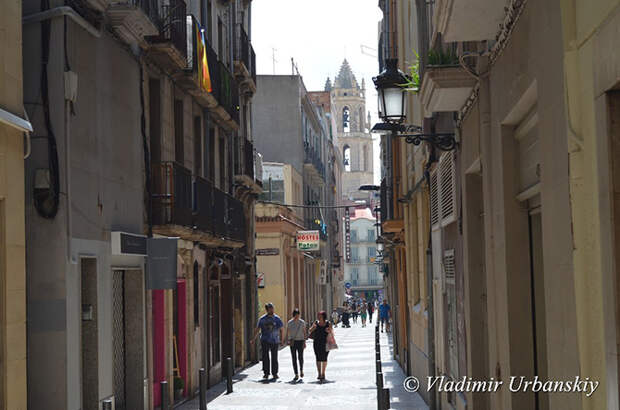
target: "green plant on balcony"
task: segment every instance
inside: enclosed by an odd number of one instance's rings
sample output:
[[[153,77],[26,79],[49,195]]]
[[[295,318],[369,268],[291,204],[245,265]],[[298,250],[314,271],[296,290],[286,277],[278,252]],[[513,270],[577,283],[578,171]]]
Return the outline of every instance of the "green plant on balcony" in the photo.
[[[446,51],[440,48],[436,49],[430,50],[427,56],[427,66],[430,67],[453,66],[459,65],[459,58],[452,50]],[[409,91],[419,93],[421,87],[420,68],[420,60],[419,55],[414,49],[415,59],[415,63],[409,66],[409,81],[401,86]]]
[[[428,54],[427,65],[430,66],[454,66],[459,64],[459,60],[457,54],[452,50],[447,51],[439,48],[430,50]]]
[[[402,85],[406,89],[415,93],[418,93],[420,89],[420,72],[419,74],[420,66],[420,62],[418,53],[414,49],[415,59],[415,63],[409,67],[410,74],[408,78],[410,78],[408,82]]]

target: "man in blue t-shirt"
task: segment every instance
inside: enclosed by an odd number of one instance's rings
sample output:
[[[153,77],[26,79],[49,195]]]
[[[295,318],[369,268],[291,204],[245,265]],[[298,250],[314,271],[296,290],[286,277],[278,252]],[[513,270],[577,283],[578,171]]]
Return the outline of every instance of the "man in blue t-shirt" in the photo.
[[[381,332],[383,332],[384,326],[384,322],[386,327],[386,331],[389,332],[390,328],[391,308],[386,299],[384,299],[382,304],[379,305],[379,317],[381,325]]]
[[[284,339],[284,325],[281,319],[274,312],[274,307],[272,303],[266,303],[265,308],[267,313],[260,318],[254,332],[254,336],[251,341],[252,345],[260,332],[260,336],[261,344],[264,379],[268,379],[270,370],[274,379],[278,379],[278,349],[281,343]]]

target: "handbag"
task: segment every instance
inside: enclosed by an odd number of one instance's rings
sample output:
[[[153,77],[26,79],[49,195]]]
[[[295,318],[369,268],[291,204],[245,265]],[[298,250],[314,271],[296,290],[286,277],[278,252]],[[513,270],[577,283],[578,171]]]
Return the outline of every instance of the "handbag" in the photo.
[[[338,346],[335,340],[333,333],[329,333],[326,340],[326,350],[329,351],[335,350],[338,349]]]

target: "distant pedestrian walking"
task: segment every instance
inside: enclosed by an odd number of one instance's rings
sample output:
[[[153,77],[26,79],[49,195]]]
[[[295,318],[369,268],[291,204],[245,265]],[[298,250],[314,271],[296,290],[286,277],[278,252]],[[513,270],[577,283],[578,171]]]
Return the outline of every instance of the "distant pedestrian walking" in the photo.
[[[362,327],[366,327],[367,315],[367,306],[365,302],[363,302],[360,307],[360,315],[361,317]]]
[[[306,326],[306,322],[300,318],[300,312],[297,308],[293,310],[292,319],[287,322],[286,339],[290,347],[294,372],[295,374],[294,381],[304,377],[303,367],[304,363],[304,350],[306,346],[307,331]],[[298,361],[299,363],[299,373],[298,370]]]
[[[384,328],[384,324],[385,322],[385,327],[387,332],[390,332],[390,330],[391,308],[386,299],[384,299],[382,304],[379,305],[379,317],[381,325],[381,331],[382,333]]]
[[[335,328],[337,325],[339,321],[339,315],[337,310],[335,308],[332,313],[332,322]]]
[[[318,375],[317,379],[321,381],[325,380],[325,374],[329,350],[336,347],[333,335],[333,329],[330,323],[327,319],[327,314],[324,310],[318,313],[318,320],[314,322],[309,331],[310,333],[310,337],[313,338],[313,346],[316,358]]]
[[[372,321],[374,310],[374,305],[372,301],[369,301],[367,307],[368,308],[369,322],[372,323]]]
[[[259,320],[252,339],[250,343],[254,344],[259,332],[260,334],[264,380],[268,379],[270,370],[274,379],[278,379],[278,350],[280,343],[284,341],[284,334],[283,323],[279,316],[274,313],[274,307],[272,303],[265,304],[266,313]]]

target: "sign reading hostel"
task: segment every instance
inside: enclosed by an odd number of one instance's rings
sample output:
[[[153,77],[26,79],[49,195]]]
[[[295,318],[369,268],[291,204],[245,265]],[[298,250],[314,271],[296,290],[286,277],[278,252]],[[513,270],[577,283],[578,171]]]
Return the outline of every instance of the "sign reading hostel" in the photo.
[[[314,230],[310,231],[297,231],[297,249],[301,251],[317,251],[320,249],[320,245],[319,230]]]

